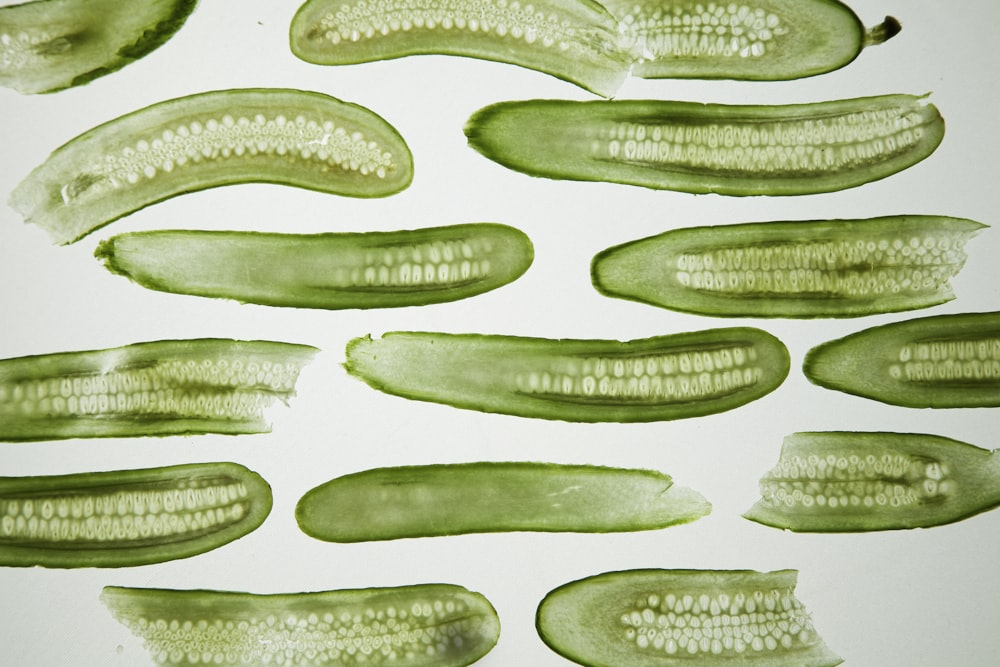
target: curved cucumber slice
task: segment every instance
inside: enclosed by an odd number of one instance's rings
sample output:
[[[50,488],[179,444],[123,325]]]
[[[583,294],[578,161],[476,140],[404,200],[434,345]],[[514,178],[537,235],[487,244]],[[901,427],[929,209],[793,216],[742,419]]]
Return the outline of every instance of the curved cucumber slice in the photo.
[[[173,667],[195,664],[234,666],[253,665],[322,665],[333,667],[394,665],[400,667],[465,667],[488,653],[498,641],[500,629],[498,615],[486,597],[453,584],[422,584],[410,586],[267,595],[209,590],[179,590],[105,587],[100,598],[114,617],[142,640],[157,665]]]
[[[471,2],[467,0],[435,0],[431,2],[413,3],[396,0],[309,0],[299,9],[292,22],[290,39],[292,52],[303,61],[325,65],[339,65],[390,59],[419,54],[439,54],[463,56],[512,64],[549,74],[606,97],[612,96],[626,79],[633,57],[619,33],[618,21],[602,6],[591,0],[542,0],[538,2]]]
[[[509,168],[535,176],[559,179],[610,182],[695,193],[716,193],[724,195],[797,195],[842,190],[885,178],[930,156],[944,136],[944,123],[936,107],[908,94],[779,106],[735,106],[652,100],[587,101],[537,100],[503,102],[484,107],[472,115],[464,128],[470,145],[486,157]]]
[[[218,186],[250,182],[276,183],[355,197],[387,196],[406,188],[412,179],[412,157],[405,142],[391,125],[368,109],[318,93],[285,89],[240,89],[208,92],[158,103],[102,124],[59,147],[14,190],[8,203],[28,221],[40,225],[59,243],[70,243],[108,223],[151,204],[181,194]]]
[[[698,492],[672,485],[671,477],[654,471],[611,468],[596,466],[514,462],[482,462],[463,464],[418,466],[373,469],[336,478],[307,492],[299,501],[295,513],[300,528],[311,537],[334,542],[354,542],[475,533],[517,531],[571,532],[605,532],[650,530],[695,520],[710,513],[711,506]]]
[[[632,69],[634,75],[645,78],[693,78],[757,80],[788,80],[829,72],[851,63],[866,46],[883,42],[899,32],[900,24],[891,17],[869,31],[846,5],[834,0],[760,0],[747,4],[685,0],[605,0],[604,4],[620,21],[626,35],[631,37],[642,56]]]
[[[780,341],[758,328],[732,328],[683,333],[630,341],[551,339],[493,335],[422,332],[391,332],[378,339],[356,338],[347,345],[346,370],[378,390],[412,399],[436,402],[462,408],[527,417],[580,422],[645,422],[701,416],[733,409],[768,394],[782,383],[789,369],[788,351]]]
[[[679,229],[609,248],[596,255],[591,266],[593,286],[603,294],[704,315],[795,318],[863,316],[929,307],[955,298],[948,281],[965,265],[965,243],[986,225],[965,219],[936,216],[890,216],[863,220],[799,221],[756,223]]]
[[[18,441],[92,437],[128,437],[154,435],[208,433],[243,434],[269,431],[263,412],[275,399],[285,402],[292,396],[299,372],[317,350],[309,346],[267,341],[240,341],[221,339],[149,341],[112,349],[46,354],[0,360],[0,441]]]
[[[524,273],[533,261],[533,247],[527,236],[515,228],[497,224],[481,223],[402,231],[306,235],[168,230],[117,235],[100,243],[95,253],[112,272],[124,275],[143,286],[157,290],[277,306],[336,309],[413,306],[452,301],[478,295],[511,282]]]
[[[756,665],[772,667],[831,667],[842,662],[822,641],[802,603],[794,595],[798,572],[790,569],[776,572],[690,570],[634,570],[610,572],[568,583],[550,592],[537,608],[536,625],[540,637],[552,650],[579,664],[594,667],[668,667],[690,665]]]
[[[1000,311],[932,316],[894,323],[868,329],[816,346],[806,354],[803,364],[804,375],[814,384],[890,404],[918,408],[967,408],[1000,406]]]
[[[159,468],[49,476],[0,478],[0,566],[39,566],[63,568],[137,566],[193,556],[218,548],[259,528],[272,508],[271,488],[259,475],[237,464],[220,462],[192,464]]]
[[[1000,459],[994,452],[951,439],[926,434],[894,433],[819,432],[793,434],[785,438],[778,463],[760,480],[761,498],[744,516],[752,521],[788,530],[806,532],[853,532],[931,527],[958,521],[1000,506]]]
[[[117,0],[35,0],[0,8],[0,85],[26,93],[45,93],[85,84],[142,58],[170,39],[183,25],[197,4],[197,0],[143,0],[128,2]]]

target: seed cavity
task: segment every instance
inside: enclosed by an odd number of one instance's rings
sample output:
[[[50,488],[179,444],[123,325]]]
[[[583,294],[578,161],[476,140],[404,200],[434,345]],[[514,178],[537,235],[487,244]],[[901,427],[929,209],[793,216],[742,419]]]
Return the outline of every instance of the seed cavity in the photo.
[[[459,284],[467,284],[482,280],[490,276],[492,265],[488,256],[493,249],[493,243],[490,239],[470,237],[465,239],[450,241],[435,241],[370,250],[366,253],[363,265],[352,269],[343,268],[339,281],[351,286],[378,289],[382,288],[391,289],[414,287],[423,289],[437,287],[446,289]]]
[[[957,384],[961,385],[996,384],[1000,377],[1000,337],[988,337],[953,340],[933,340],[905,343],[899,348],[898,363],[889,365],[889,374],[894,379],[917,384]]]

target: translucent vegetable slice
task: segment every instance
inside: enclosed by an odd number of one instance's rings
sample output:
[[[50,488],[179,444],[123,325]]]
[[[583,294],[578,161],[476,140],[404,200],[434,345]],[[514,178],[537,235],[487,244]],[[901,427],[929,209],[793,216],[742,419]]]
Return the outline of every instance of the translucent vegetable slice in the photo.
[[[569,532],[604,532],[650,530],[693,521],[710,513],[710,504],[696,491],[674,485],[670,476],[653,471],[590,466],[519,462],[479,462],[475,463],[381,468],[340,476],[309,491],[298,502],[295,515],[301,529],[310,536],[332,542],[353,542],[474,533],[518,531]]]
[[[951,439],[927,434],[871,432],[811,432],[793,434],[785,438],[778,463],[760,480],[761,499],[743,516],[759,523],[798,532],[854,532],[929,527],[955,522],[1000,506],[1000,459],[994,452]]]
[[[442,403],[455,407],[527,417],[580,422],[643,422],[695,417],[730,410],[760,398],[777,388],[788,374],[789,360],[787,348],[770,334],[755,328],[731,328],[682,333],[629,341],[551,339],[479,334],[450,334],[434,332],[390,332],[377,339],[369,337],[356,338],[347,345],[346,370],[378,390],[412,399]]]
[[[125,115],[90,130],[59,147],[15,188],[8,203],[29,222],[39,225],[58,243],[71,243],[102,226],[142,208],[174,196],[214,187],[249,182],[275,183],[354,197],[378,197],[391,195],[407,187],[412,179],[412,158],[405,141],[389,123],[369,109],[314,92],[286,89],[235,89],[202,93],[161,102]]]
[[[221,547],[257,529],[269,514],[273,502],[270,487],[260,476],[238,464],[221,462],[191,464],[157,468],[47,476],[0,478],[0,566],[39,566],[63,568],[136,566],[190,557]]]
[[[955,298],[948,281],[966,264],[965,243],[985,226],[975,221],[939,216],[906,215],[856,220],[794,221],[683,228],[609,248],[595,256],[591,269],[593,286],[604,295],[634,300],[676,310],[715,316],[781,317],[797,318],[863,316],[930,307]]]
[[[224,232],[170,230],[117,235],[99,244],[95,254],[109,269],[151,289],[277,306],[336,309],[416,306],[457,300],[477,295],[509,283],[524,273],[533,261],[533,245],[518,229],[498,224],[476,223],[404,231],[300,235],[228,231]]]

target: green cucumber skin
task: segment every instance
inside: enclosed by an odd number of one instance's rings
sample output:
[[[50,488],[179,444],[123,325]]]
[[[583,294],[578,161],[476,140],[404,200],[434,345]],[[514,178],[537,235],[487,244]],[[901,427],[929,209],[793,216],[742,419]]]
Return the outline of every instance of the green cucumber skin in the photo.
[[[1000,312],[983,312],[939,315],[902,321],[871,328],[818,345],[807,352],[803,361],[803,373],[815,385],[893,405],[914,408],[965,408],[1000,407]]]
[[[473,3],[466,0],[441,0],[416,6],[395,0],[360,2],[354,0],[309,0],[300,7],[291,24],[290,43],[293,54],[307,62],[324,65],[346,65],[424,54],[436,54],[462,56],[516,65],[554,76],[605,97],[612,97],[624,82],[634,57],[627,44],[622,42],[618,23],[603,6],[592,0],[545,0],[529,3]],[[408,21],[412,26],[402,31],[399,25]],[[545,29],[554,31],[550,40]],[[475,28],[469,28],[469,21],[477,23]]]
[[[831,651],[816,632],[806,610],[794,595],[798,572],[792,570],[757,572],[746,570],[664,570],[649,569],[608,572],[567,583],[549,592],[537,607],[536,630],[546,646],[567,659],[588,667],[679,667],[685,665],[795,667],[832,667],[844,661]],[[693,634],[691,621],[698,621],[701,627],[719,628],[725,633],[721,639],[702,636],[684,643],[664,636],[676,632],[682,637]],[[753,632],[757,625],[785,628],[769,636]],[[746,623],[747,614],[768,617],[759,623]],[[745,643],[741,649],[734,647],[738,637]],[[788,632],[789,626],[799,627],[802,632]]]
[[[294,384],[302,367],[311,360],[317,349],[306,345],[268,341],[240,341],[225,339],[193,339],[144,342],[109,349],[53,353],[0,360],[0,441],[8,442],[106,437],[127,437],[214,433],[245,434],[269,432],[262,409],[275,400],[286,401],[294,394]]]
[[[733,409],[769,394],[785,380],[790,364],[787,350],[780,340],[757,328],[730,328],[683,333],[629,341],[551,339],[496,335],[425,332],[390,332],[377,339],[362,337],[348,342],[345,369],[377,390],[411,399],[445,404],[453,407],[524,417],[577,422],[649,422],[702,416]]]
[[[70,244],[104,225],[143,208],[175,196],[221,186],[244,183],[271,183],[354,197],[386,197],[407,188],[413,178],[412,156],[406,143],[393,126],[367,108],[319,93],[292,89],[260,88],[210,91],[160,102],[108,121],[66,142],[28,175],[13,191],[8,202],[26,221],[42,227],[56,243]]]
[[[995,452],[952,439],[928,434],[875,432],[809,432],[791,434],[783,443],[779,463],[761,479],[762,497],[743,517],[768,526],[798,532],[856,532],[924,528],[953,523],[1000,506],[1000,459]],[[816,471],[820,461],[827,464],[825,471]],[[837,498],[836,506],[830,506],[829,497]]]
[[[144,57],[167,42],[184,24],[197,5],[197,0],[144,0],[124,3],[119,0],[35,0],[0,8],[0,35],[7,38],[0,46],[0,84],[26,94],[50,93],[81,85],[116,71]]]
[[[773,81],[803,78],[836,70],[852,62],[871,43],[879,43],[897,34],[900,28],[898,21],[888,16],[883,25],[873,29],[872,33],[885,32],[881,38],[873,38],[852,10],[837,0],[768,0],[745,6],[718,4],[700,12],[693,11],[694,3],[684,0],[606,0],[605,5],[636,43],[636,51],[647,54],[633,65],[631,74],[643,78],[687,78]],[[676,17],[689,19],[699,17],[699,25],[692,27],[690,19],[683,27],[669,24]],[[705,27],[712,27],[710,35],[704,32]]]
[[[515,228],[491,223],[475,223],[404,231],[300,235],[229,231],[223,232],[170,230],[121,234],[99,243],[95,254],[108,269],[150,289],[274,306],[331,309],[358,309],[418,306],[459,300],[487,292],[514,281],[528,269],[534,257],[531,239]],[[412,274],[415,269],[421,278],[401,280],[400,273]],[[435,273],[432,281],[425,278],[428,271]],[[441,271],[449,272],[442,280]]]
[[[682,228],[608,248],[597,254],[591,262],[592,283],[598,292],[611,297],[627,299],[684,312],[714,316],[780,318],[838,318],[857,317],[926,308],[952,300],[955,296],[947,280],[960,271],[966,261],[963,245],[987,225],[967,219],[925,215],[900,215],[867,219],[790,221]],[[728,275],[739,282],[736,287],[698,287],[681,282],[681,272],[690,280],[691,270],[680,265],[686,257],[712,253],[719,255],[755,252],[754,266],[716,267],[715,280]],[[809,250],[826,255],[805,266],[810,275],[796,278],[793,258],[776,252],[808,257]],[[780,268],[787,278],[782,291],[773,286],[763,287],[758,273]],[[758,289],[746,288],[745,275],[752,272]],[[891,282],[877,280],[876,271],[884,271]],[[819,286],[807,286],[806,280],[824,280]],[[790,289],[792,279],[803,283],[802,288]],[[912,240],[920,241],[917,249],[912,248]],[[851,246],[869,247],[868,252]],[[768,260],[767,270],[759,265]],[[879,259],[870,257],[877,250]]]
[[[248,534],[260,526],[272,508],[271,486],[256,473],[236,463],[219,462],[190,464],[148,469],[79,473],[66,475],[0,478],[0,492],[4,521],[0,539],[0,565],[20,567],[75,568],[113,568],[138,566],[191,557],[216,549]],[[192,521],[205,521],[197,517],[220,511],[225,517],[213,517],[214,525],[202,526],[189,532],[166,532],[177,529],[169,521],[172,517],[183,523],[186,514],[178,507],[167,509],[157,518],[140,511],[134,506],[124,507],[125,498],[136,498],[146,494],[182,497],[185,492],[206,486],[239,488],[240,497],[227,505],[218,500],[199,505]],[[57,521],[69,531],[68,523],[76,523],[80,527],[88,519],[75,516],[86,501],[90,501],[91,518],[94,523],[107,521],[109,532],[117,519],[119,531],[116,535],[90,539],[33,535],[11,535],[16,520],[11,515],[11,503],[21,507],[31,502],[34,511],[22,510],[17,519],[29,525]],[[118,510],[94,516],[94,505],[101,506],[101,498],[118,499]],[[132,525],[147,520],[147,534],[126,534]],[[154,518],[161,519],[155,529],[151,527]],[[123,527],[123,521],[129,521],[129,527]]]
[[[711,506],[699,493],[674,485],[670,476],[650,470],[633,470],[595,466],[516,462],[478,462],[474,463],[372,469],[339,477],[309,490],[296,504],[296,519],[303,532],[318,539],[335,542],[355,542],[492,532],[525,531],[558,532],[620,532],[658,529],[695,520],[710,513]]]
[[[499,639],[500,621],[491,603],[482,595],[452,584],[420,584],[407,586],[264,595],[229,591],[149,589],[107,586],[100,597],[113,616],[142,639],[157,665],[168,667],[208,664],[229,666],[298,665],[324,665],[331,667],[394,665],[401,667],[465,667],[488,653]],[[177,630],[167,630],[176,622]]]
[[[778,106],[744,106],[656,100],[529,100],[494,103],[473,113],[464,129],[470,146],[492,161],[528,175],[553,179],[606,182],[700,194],[712,193],[730,196],[789,196],[838,191],[880,180],[914,165],[931,155],[944,137],[944,122],[936,107],[913,95],[893,95]],[[774,147],[774,137],[781,137],[781,146]]]

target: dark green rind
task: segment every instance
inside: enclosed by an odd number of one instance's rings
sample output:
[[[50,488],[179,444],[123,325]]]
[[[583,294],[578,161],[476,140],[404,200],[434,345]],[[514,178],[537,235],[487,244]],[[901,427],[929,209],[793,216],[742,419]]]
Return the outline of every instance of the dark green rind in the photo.
[[[827,242],[887,243],[900,242],[909,247],[911,238],[938,238],[941,243],[950,238],[950,250],[987,226],[971,220],[940,216],[902,215],[858,220],[790,221],[682,228],[605,249],[595,256],[591,264],[592,283],[599,292],[607,296],[636,301],[679,311],[714,316],[777,318],[834,318],[857,317],[931,307],[952,300],[955,296],[947,281],[927,287],[921,285],[889,294],[880,285],[871,285],[867,295],[853,295],[845,291],[811,290],[784,293],[763,289],[754,292],[705,290],[682,284],[677,277],[678,258],[687,253],[754,248],[766,249],[779,247],[804,248]],[[854,265],[832,256],[824,274],[835,279],[852,277],[863,280],[880,268],[896,269],[908,266],[905,257],[880,267],[867,263]],[[964,264],[964,257],[951,268],[951,275],[957,274]],[[771,268],[785,270],[790,280],[793,266],[775,266]]]
[[[197,0],[145,0],[129,2],[118,0],[37,0],[0,8],[0,34],[8,35],[15,41],[21,33],[39,38],[29,49],[29,57],[37,61],[20,67],[0,65],[0,84],[26,94],[49,93],[81,85],[116,71],[144,57],[167,42],[184,24],[197,5]],[[0,53],[8,49],[0,45]]]
[[[458,300],[481,294],[507,284],[521,276],[534,260],[531,239],[515,228],[497,224],[475,223],[405,231],[302,235],[243,232],[220,232],[171,230],[122,234],[101,242],[95,253],[108,269],[149,289],[274,306],[333,309],[358,309],[418,306]],[[449,255],[454,250],[454,260],[438,258],[433,263],[458,266],[461,262],[488,262],[488,270],[464,278],[459,274],[447,282],[384,285],[357,283],[350,279],[352,272],[378,271],[382,266],[415,265],[413,258],[402,259],[422,245],[447,244]],[[426,256],[418,265],[421,273],[432,260]],[[470,249],[464,256],[458,248],[463,243]]]
[[[842,662],[813,630],[810,645],[770,650],[714,653],[700,648],[693,655],[679,649],[673,656],[662,649],[638,650],[635,642],[624,638],[625,629],[622,619],[632,614],[638,602],[644,603],[651,594],[662,599],[672,592],[678,600],[689,594],[695,605],[702,594],[713,595],[726,592],[733,598],[739,590],[748,593],[777,589],[793,595],[798,572],[789,570],[762,573],[746,570],[719,571],[703,570],[648,570],[609,572],[568,583],[549,592],[539,605],[536,615],[536,630],[549,648],[571,661],[590,667],[677,667],[702,665],[716,667],[832,667]],[[811,626],[803,609],[802,614],[803,627]]]
[[[300,7],[292,21],[290,32],[290,44],[293,54],[307,62],[324,65],[345,65],[425,54],[462,56],[517,65],[553,76],[605,97],[612,97],[626,79],[633,57],[628,44],[622,40],[618,23],[603,6],[591,0],[546,0],[523,4],[535,7],[531,20],[537,25],[557,19],[565,32],[565,50],[556,42],[547,45],[540,36],[532,44],[511,34],[519,25],[526,30],[526,17],[519,17],[511,7],[498,3],[475,3],[457,0],[420,4],[424,19],[417,22],[413,4],[401,8],[399,0],[378,0],[362,3],[345,0],[309,0]],[[359,39],[344,39],[335,44],[324,37],[328,29],[320,25],[325,17],[341,11],[351,13]],[[401,22],[408,19],[413,25],[409,29],[381,31],[382,22]],[[480,25],[476,30],[456,26],[455,21],[463,17],[477,20]],[[450,28],[442,28],[444,16],[453,23]],[[502,36],[497,33],[497,24],[507,28]],[[434,21],[434,28],[427,27],[426,18]]]
[[[82,134],[58,148],[14,189],[8,203],[28,222],[41,226],[59,244],[71,243],[117,219],[171,197],[215,187],[251,182],[279,184],[352,197],[386,197],[407,188],[412,179],[412,157],[406,142],[389,123],[369,109],[319,93],[290,89],[263,88],[212,91],[160,102],[105,123]],[[381,146],[382,155],[390,155],[391,164],[384,177],[334,165],[316,157],[316,144],[326,145],[332,134],[318,131],[324,139],[308,139],[305,132],[297,129],[294,137],[311,151],[311,158],[305,158],[297,147],[253,154],[248,148],[239,156],[230,147],[209,143],[220,151],[215,157],[189,157],[166,172],[157,156],[149,157],[156,165],[156,174],[150,178],[138,172],[138,182],[129,184],[125,178],[117,189],[111,183],[118,177],[101,173],[110,160],[120,160],[123,152],[134,151],[141,140],[151,145],[167,131],[175,132],[196,122],[206,126],[211,119],[220,123],[227,114],[235,121],[242,117],[251,121],[240,138],[254,138],[254,146],[269,137],[253,120],[258,115],[270,120],[282,114],[290,125],[300,116],[307,120],[330,121],[349,136],[356,132]],[[176,136],[170,144],[191,144],[193,140]]]
[[[34,382],[99,382],[114,372],[147,369],[152,371],[164,363],[178,361],[194,364],[223,361],[229,364],[243,364],[247,374],[249,366],[268,363],[285,367],[289,377],[289,386],[271,386],[256,376],[210,384],[202,380],[161,379],[158,387],[131,387],[132,391],[172,391],[184,397],[212,392],[221,401],[256,396],[261,406],[276,399],[285,403],[293,394],[293,384],[300,368],[310,361],[317,350],[311,346],[271,341],[239,341],[224,339],[192,339],[145,342],[110,349],[53,353],[0,360],[0,440],[9,442],[101,437],[126,437],[213,433],[228,434],[246,434],[268,432],[269,427],[260,411],[253,415],[207,418],[170,410],[97,408],[92,414],[59,416],[52,410],[37,404],[43,397],[30,394]],[[24,399],[32,400],[32,409],[25,409]]]
[[[923,528],[953,523],[1000,506],[1000,459],[995,452],[952,439],[927,434],[872,432],[812,432],[792,434],[784,439],[780,459],[816,457],[821,460],[831,456],[839,458],[855,456],[863,460],[870,455],[881,461],[881,457],[901,455],[913,459],[913,465],[903,476],[886,472],[880,476],[881,481],[908,486],[921,497],[915,506],[872,505],[838,503],[836,508],[814,503],[809,507],[776,506],[762,498],[743,516],[749,520],[777,528],[798,532],[856,532]],[[825,481],[816,485],[816,493],[835,483],[848,492],[858,478],[845,468],[835,481]],[[775,468],[761,480],[761,486],[785,479]],[[915,470],[913,466],[932,466],[936,473],[929,478]]]
[[[787,349],[778,339],[757,328],[731,328],[690,332],[630,341],[551,339],[475,334],[451,334],[431,332],[391,332],[376,340],[368,336],[352,340],[347,347],[346,371],[380,391],[416,400],[435,402],[459,408],[526,417],[577,422],[648,422],[701,416],[731,410],[764,396],[779,386],[787,375],[790,363]],[[666,354],[709,353],[733,346],[749,346],[757,356],[754,365],[761,373],[747,386],[734,388],[710,397],[661,399],[638,397],[603,400],[596,396],[568,396],[539,384],[531,394],[530,375],[578,373],[595,357],[625,362]]]
[[[77,498],[126,491],[160,490],[167,491],[174,489],[181,492],[201,482],[239,484],[246,488],[247,496],[242,516],[219,527],[206,528],[186,536],[176,535],[116,539],[104,542],[73,540],[16,540],[0,535],[0,565],[20,567],[77,568],[110,568],[138,566],[191,557],[219,548],[252,532],[262,524],[272,508],[272,492],[267,482],[256,473],[236,463],[219,462],[190,464],[148,469],[82,473],[56,476],[12,477],[0,478],[0,501],[33,499],[36,503],[45,498]]]
[[[909,94],[874,97],[780,106],[737,106],[654,100],[580,101],[556,100],[533,100],[501,102],[480,109],[467,120],[465,131],[470,146],[492,161],[532,176],[556,179],[607,182],[700,194],[713,193],[732,196],[787,196],[839,191],[879,180],[912,166],[931,155],[944,137],[944,122],[935,106]],[[624,157],[611,159],[604,145],[629,125],[692,130],[713,123],[728,123],[747,128],[763,124],[828,119],[850,114],[881,111],[905,114],[914,117],[920,138],[912,148],[881,153],[843,170],[818,166],[812,169],[780,167],[765,172],[735,158],[735,149],[753,150],[752,141],[741,147],[734,132],[734,148],[718,147],[710,150],[733,152],[733,168],[724,170],[705,165],[692,167],[677,163],[674,158],[658,161]]]
[[[592,466],[518,462],[479,462],[473,463],[372,469],[339,477],[308,491],[298,502],[295,512],[299,528],[314,538],[335,542],[354,542],[506,531],[579,532],[595,533],[651,530],[693,521],[710,513],[711,505],[696,491],[672,485],[671,477],[658,472]]]
[[[659,22],[661,16],[669,20],[682,10],[681,16],[691,17],[694,3],[683,0],[605,0],[604,4],[619,20],[624,30],[637,44],[636,51],[647,54],[634,64],[631,74],[644,78],[686,78],[754,80],[765,81],[798,79],[836,70],[852,62],[870,42],[870,33],[883,33],[885,38],[870,43],[879,43],[898,33],[900,24],[889,16],[883,25],[869,32],[851,9],[837,0],[763,0],[748,6],[751,12],[756,9],[779,17],[782,32],[771,28],[772,37],[766,41],[755,40],[765,47],[761,56],[709,53],[704,50],[689,51],[683,55],[663,52],[657,41],[680,31],[672,26],[664,28]],[[702,41],[715,45],[720,36],[714,32],[705,36],[701,28],[694,27]],[[743,30],[742,39],[754,32],[743,19],[736,24]],[[723,17],[727,28],[734,17],[727,10]],[[741,38],[727,31],[724,36],[727,46],[730,40]]]
[[[393,665],[400,667],[466,667],[490,652],[499,638],[500,624],[497,612],[484,596],[453,584],[419,584],[410,586],[267,595],[205,590],[181,590],[104,587],[101,600],[115,618],[143,640],[155,663],[164,667],[204,664],[234,666],[286,664],[337,667]],[[349,625],[345,634],[338,634],[331,626],[340,625],[342,615],[365,627],[371,624],[395,625],[396,633],[372,633],[356,639],[370,641],[369,650],[343,651],[335,658],[324,660],[331,646],[355,634]],[[450,623],[465,624],[450,635],[443,651],[437,642],[423,643],[419,637],[410,639],[414,653],[389,660],[383,652],[404,650],[408,647],[403,626],[409,623],[413,633],[433,632],[437,626]],[[179,631],[163,631],[167,639],[174,638],[171,646],[150,636],[157,633],[155,621],[163,621],[167,627],[176,620]],[[429,615],[439,604],[443,610],[452,605],[455,610],[435,612],[444,620]],[[217,623],[232,630],[212,633]],[[198,660],[188,659],[188,652]],[[420,616],[412,612],[421,608]],[[201,660],[208,653],[209,661]]]
[[[1000,406],[1000,312],[984,312],[941,315],[915,319],[874,327],[814,347],[805,355],[802,371],[813,384],[893,405],[915,408],[971,408]],[[973,344],[983,347],[983,359],[963,359],[962,369],[979,367],[979,375],[954,379],[908,380],[900,367],[900,354],[904,345],[939,344]]]

